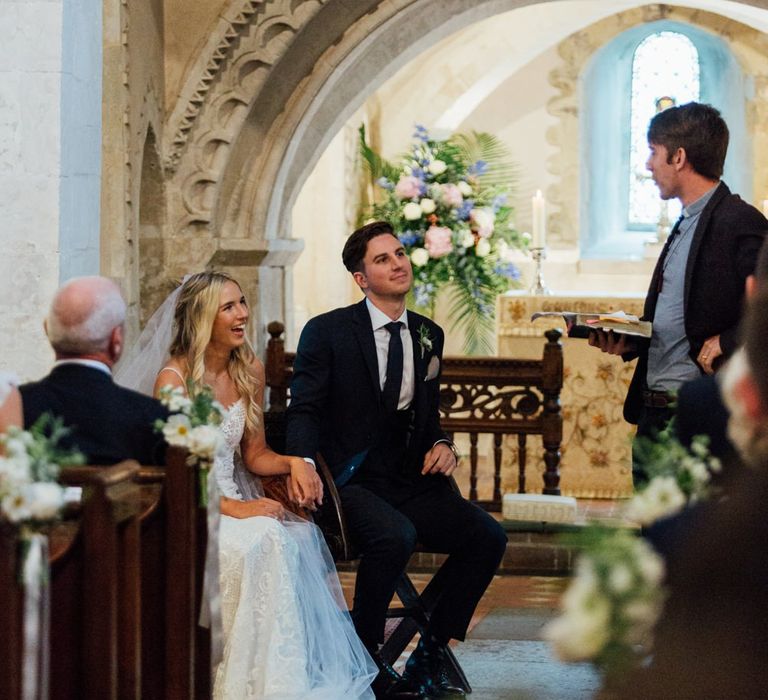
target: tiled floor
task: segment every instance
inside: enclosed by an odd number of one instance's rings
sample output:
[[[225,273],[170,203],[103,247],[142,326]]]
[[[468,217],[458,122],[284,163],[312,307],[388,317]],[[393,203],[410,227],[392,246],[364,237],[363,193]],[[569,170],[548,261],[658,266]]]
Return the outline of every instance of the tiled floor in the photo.
[[[467,641],[454,644],[454,651],[473,687],[472,700],[587,700],[594,697],[599,687],[599,678],[589,664],[564,664],[554,658],[547,644],[540,639],[543,626],[557,614],[558,601],[568,582],[565,577],[507,575],[496,577],[481,601],[471,622]],[[578,504],[578,521],[597,520],[605,523],[628,524],[621,514],[626,501],[593,500],[579,499]],[[354,579],[354,572],[341,572],[340,577],[347,601],[351,602]],[[413,574],[412,578],[419,588],[424,587],[432,574]],[[401,670],[415,642],[406,650],[395,666]]]
[[[473,688],[472,700],[586,700],[593,697],[599,686],[599,680],[589,665],[561,663],[553,657],[547,644],[540,639],[541,628],[556,614],[559,596],[567,584],[567,579],[555,577],[497,576],[481,601],[471,623],[467,640],[463,643],[454,643],[454,650]],[[341,573],[340,578],[349,601],[354,584],[354,573]],[[412,578],[420,589],[430,579],[429,574],[414,574]],[[395,666],[401,670],[415,642],[406,650]]]

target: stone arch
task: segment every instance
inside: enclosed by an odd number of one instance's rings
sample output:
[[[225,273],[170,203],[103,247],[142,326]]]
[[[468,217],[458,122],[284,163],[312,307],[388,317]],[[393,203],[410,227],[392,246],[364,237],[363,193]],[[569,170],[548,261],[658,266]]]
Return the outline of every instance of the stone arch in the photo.
[[[262,275],[260,303],[270,295],[271,312],[287,317],[284,298],[285,267],[290,265],[300,249],[290,242],[290,212],[297,193],[328,142],[362,101],[405,63],[450,33],[481,19],[535,3],[535,0],[402,0],[397,3],[382,3],[375,0],[272,0],[256,5],[232,0],[231,9],[247,8],[240,21],[230,23],[198,80],[187,81],[204,89],[190,92],[189,102],[176,105],[170,126],[176,130],[164,158],[170,171],[168,235],[183,237],[186,251],[194,250],[201,264],[244,264],[281,271],[279,275]],[[758,0],[738,0],[739,4],[765,7]],[[659,6],[628,2],[621,8]],[[270,320],[262,314],[260,323]]]

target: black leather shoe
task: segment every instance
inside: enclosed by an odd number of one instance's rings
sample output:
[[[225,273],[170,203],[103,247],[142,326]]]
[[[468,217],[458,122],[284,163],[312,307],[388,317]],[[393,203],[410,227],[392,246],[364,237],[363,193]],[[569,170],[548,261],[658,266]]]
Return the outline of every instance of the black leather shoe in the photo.
[[[405,679],[392,668],[381,656],[378,652],[373,652],[372,656],[380,671],[373,681],[371,687],[377,700],[423,700],[426,696],[422,688],[411,680]]]
[[[446,669],[446,656],[444,648],[440,644],[425,642],[422,638],[408,660],[404,671],[403,678],[421,686],[428,698],[467,698],[463,689],[452,685]]]

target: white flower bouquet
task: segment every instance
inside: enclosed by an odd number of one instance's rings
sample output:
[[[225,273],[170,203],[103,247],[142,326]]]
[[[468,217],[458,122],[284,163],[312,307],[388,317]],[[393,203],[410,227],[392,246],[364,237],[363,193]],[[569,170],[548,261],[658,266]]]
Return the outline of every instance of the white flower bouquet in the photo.
[[[563,661],[591,661],[608,676],[620,674],[642,662],[651,650],[653,628],[659,616],[665,596],[661,583],[664,575],[664,561],[646,542],[627,530],[593,527],[578,538],[582,551],[577,563],[574,579],[562,599],[562,614],[545,628],[544,635]]]
[[[78,450],[62,448],[61,441],[69,432],[60,419],[55,419],[45,413],[28,431],[12,427],[4,434],[0,434],[0,520],[22,529],[25,535],[58,518],[64,505],[64,488],[57,483],[61,467],[84,464],[84,457]]]
[[[603,672],[608,683],[641,664],[651,653],[653,631],[666,596],[663,586],[664,562],[648,543],[629,530],[593,526],[569,539],[581,550],[576,566],[574,578],[562,599],[563,614],[546,627],[545,636],[563,661],[591,661]],[[709,453],[706,436],[695,437],[689,450],[676,439],[669,428],[653,440],[640,440],[637,454],[650,478],[647,484],[641,487],[625,509],[625,516],[644,526],[679,512],[690,503],[707,498],[712,493],[711,476],[721,470],[720,461]]]
[[[199,387],[189,381],[186,394],[180,387],[173,388],[169,385],[160,390],[160,400],[172,413],[166,421],[158,420],[155,425],[156,429],[162,432],[169,445],[185,448],[189,453],[188,464],[198,467],[201,505],[207,505],[207,476],[218,450],[224,447],[224,437],[220,427],[225,411],[222,405],[214,399],[211,389],[207,386]]]

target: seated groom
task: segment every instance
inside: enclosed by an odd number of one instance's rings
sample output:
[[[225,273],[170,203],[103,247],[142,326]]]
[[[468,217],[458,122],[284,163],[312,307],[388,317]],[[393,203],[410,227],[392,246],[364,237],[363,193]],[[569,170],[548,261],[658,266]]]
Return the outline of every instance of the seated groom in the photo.
[[[312,318],[302,331],[293,368],[290,404],[287,415],[287,452],[310,459],[322,452],[333,473],[353,540],[361,553],[352,614],[357,632],[381,669],[373,685],[377,698],[464,697],[446,678],[442,646],[452,638],[463,640],[474,609],[491,581],[506,547],[506,534],[492,517],[454,492],[448,478],[457,467],[456,449],[440,427],[438,410],[443,331],[431,320],[404,308],[413,277],[409,258],[388,222],[374,222],[355,231],[345,244],[341,259],[365,295],[364,301]],[[377,647],[383,640],[386,611],[417,541],[433,551],[450,554],[441,571],[446,587],[432,614],[430,626],[408,661],[402,678],[382,660]]]
[[[142,464],[163,464],[165,441],[154,429],[154,420],[167,417],[168,412],[157,400],[116,385],[112,380],[111,371],[123,350],[123,328],[126,306],[119,289],[115,283],[104,277],[84,277],[71,280],[63,285],[54,296],[44,327],[57,359],[48,377],[19,387],[23,425],[27,429],[46,411],[62,419],[72,433],[62,442],[76,447],[85,455],[87,464],[110,465],[131,457]],[[0,413],[0,430],[7,428]],[[21,421],[5,419],[10,425]]]

